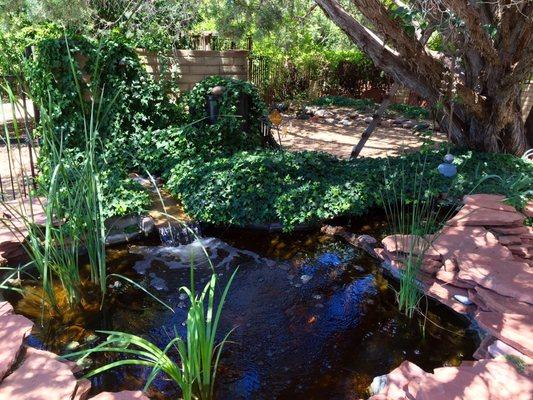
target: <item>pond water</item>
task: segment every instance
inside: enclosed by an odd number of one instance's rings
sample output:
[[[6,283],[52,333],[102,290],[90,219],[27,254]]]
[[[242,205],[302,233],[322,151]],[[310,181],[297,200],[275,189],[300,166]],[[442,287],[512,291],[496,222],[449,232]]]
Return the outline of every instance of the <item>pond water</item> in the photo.
[[[427,320],[419,316],[411,321],[397,311],[394,283],[383,276],[377,262],[350,246],[314,231],[289,235],[213,229],[205,231],[202,239],[189,244],[172,247],[159,245],[156,240],[109,249],[110,268],[141,283],[174,309],[174,314],[136,289],[114,282],[110,304],[103,312],[62,321],[57,319],[36,325],[30,342],[37,346],[65,352],[65,343],[74,339],[81,342],[95,329],[119,330],[142,335],[161,347],[165,346],[174,327],[183,334],[188,304],[177,288],[190,283],[190,260],[194,259],[196,284],[205,283],[211,274],[209,263],[200,245],[204,245],[220,279],[219,288],[223,287],[234,270],[238,270],[223,311],[219,333],[223,335],[234,329],[221,361],[217,383],[217,399],[291,399],[357,399],[363,397],[374,376],[385,374],[405,360],[414,362],[426,370],[445,365],[455,365],[464,359],[470,359],[477,346],[476,333],[468,329],[468,323],[444,307],[430,302],[426,311]],[[149,372],[139,367],[102,374],[92,380],[96,390],[140,389]],[[150,391],[150,395],[159,399],[176,399],[180,395],[174,384],[161,376]],[[21,301],[16,306],[20,312],[31,314],[29,305]],[[95,366],[112,358],[94,359]]]

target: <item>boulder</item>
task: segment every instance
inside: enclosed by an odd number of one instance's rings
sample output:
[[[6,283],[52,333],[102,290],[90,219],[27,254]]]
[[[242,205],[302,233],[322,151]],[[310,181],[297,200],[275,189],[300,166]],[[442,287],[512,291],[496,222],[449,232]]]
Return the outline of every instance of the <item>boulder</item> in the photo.
[[[475,194],[473,195],[467,195],[463,197],[463,204],[468,205],[475,206],[480,208],[484,208],[502,211],[516,212],[516,209],[512,206],[503,203],[505,196],[496,194]]]

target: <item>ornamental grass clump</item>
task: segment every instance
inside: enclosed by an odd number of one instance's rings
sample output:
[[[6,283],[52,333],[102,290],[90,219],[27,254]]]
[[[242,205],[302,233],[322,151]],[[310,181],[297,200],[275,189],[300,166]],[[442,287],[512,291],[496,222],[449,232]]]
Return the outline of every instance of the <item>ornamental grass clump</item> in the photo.
[[[183,400],[212,400],[214,395],[214,387],[219,361],[225,344],[231,332],[227,333],[221,341],[216,340],[218,327],[222,311],[229,289],[237,271],[233,273],[222,293],[220,300],[215,305],[215,295],[218,282],[217,275],[213,272],[212,276],[201,292],[195,291],[194,276],[194,266],[191,265],[191,283],[190,288],[184,286],[179,289],[187,295],[190,304],[186,321],[186,335],[183,339],[174,328],[173,337],[165,348],[161,349],[144,338],[128,333],[112,331],[101,331],[99,332],[108,335],[106,340],[94,348],[70,354],[64,357],[72,358],[82,355],[78,362],[95,353],[119,353],[133,357],[116,361],[91,371],[85,377],[90,377],[114,368],[131,365],[150,367],[151,371],[145,385],[145,389],[149,387],[157,375],[161,372],[174,381],[181,391]],[[179,360],[174,360],[169,354],[172,350],[177,352]]]
[[[400,276],[400,287],[397,293],[397,298],[400,311],[411,318],[417,310],[420,301],[423,295],[419,286],[418,275],[422,267],[426,255],[437,236],[436,232],[447,218],[443,216],[442,207],[437,200],[438,193],[434,190],[435,185],[433,179],[428,172],[431,167],[427,161],[427,157],[421,156],[419,162],[414,164],[415,171],[410,182],[406,180],[407,174],[402,163],[400,168],[391,168],[389,164],[385,170],[384,187],[381,192],[382,202],[391,231],[398,235],[395,240],[402,241],[395,247],[404,249],[406,256],[402,261],[403,267]]]

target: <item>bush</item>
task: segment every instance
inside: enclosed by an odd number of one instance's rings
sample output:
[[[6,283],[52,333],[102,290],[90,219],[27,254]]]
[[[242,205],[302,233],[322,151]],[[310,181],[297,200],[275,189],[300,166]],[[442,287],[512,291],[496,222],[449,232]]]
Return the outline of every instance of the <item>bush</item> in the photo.
[[[172,170],[167,186],[173,194],[182,200],[186,212],[198,220],[218,224],[232,224],[242,226],[249,224],[281,222],[288,231],[298,224],[313,223],[343,215],[360,215],[381,204],[381,194],[384,175],[406,174],[405,181],[410,182],[409,175],[417,172],[417,166],[425,159],[429,169],[426,181],[427,191],[448,192],[453,197],[459,197],[471,191],[487,193],[502,193],[520,202],[528,195],[515,183],[532,175],[533,169],[531,164],[509,155],[477,153],[456,150],[456,162],[459,172],[455,180],[450,180],[441,176],[436,169],[445,152],[432,152],[426,155],[416,154],[387,159],[371,159],[341,160],[327,154],[314,152],[301,152],[297,153],[273,151],[243,152],[206,162],[191,161],[180,164]],[[497,175],[501,178],[487,179],[476,186],[487,175]]]
[[[261,145],[260,119],[267,113],[266,107],[254,85],[245,81],[218,76],[210,76],[196,84],[187,96],[187,100],[191,120],[194,124],[195,129],[206,129],[216,133],[220,136],[219,140],[224,146],[238,150],[255,148]],[[214,86],[224,86],[224,91],[218,101],[219,107],[219,116],[215,124],[210,125],[206,108],[206,100]]]

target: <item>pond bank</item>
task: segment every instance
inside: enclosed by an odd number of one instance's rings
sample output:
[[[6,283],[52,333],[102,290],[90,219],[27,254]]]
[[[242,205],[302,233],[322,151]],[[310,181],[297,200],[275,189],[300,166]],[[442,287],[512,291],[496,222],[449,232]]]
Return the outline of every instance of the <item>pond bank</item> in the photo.
[[[466,315],[485,332],[485,336],[474,356],[479,362],[464,362],[458,367],[436,368],[433,374],[426,373],[415,365],[406,361],[389,374],[376,379],[372,400],[415,399],[460,399],[464,400],[495,399],[529,399],[533,391],[533,288],[533,227],[523,225],[526,217],[532,218],[533,201],[529,203],[522,214],[510,206],[503,204],[504,197],[496,195],[473,195],[465,197],[462,209],[451,219],[426,254],[419,280],[425,293],[459,313]],[[402,261],[409,250],[412,237],[395,235],[384,238],[382,242],[383,247],[375,249],[393,275],[401,275]]]

